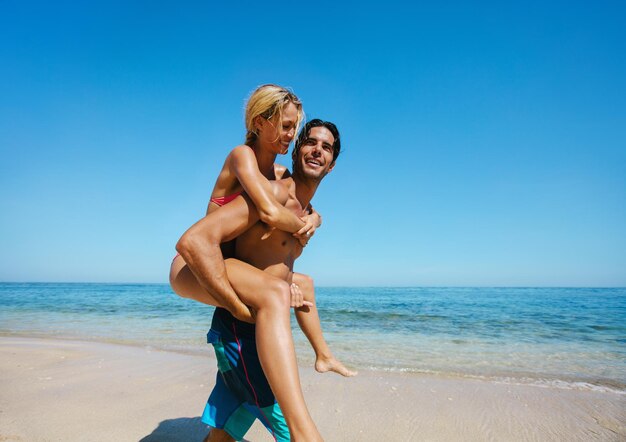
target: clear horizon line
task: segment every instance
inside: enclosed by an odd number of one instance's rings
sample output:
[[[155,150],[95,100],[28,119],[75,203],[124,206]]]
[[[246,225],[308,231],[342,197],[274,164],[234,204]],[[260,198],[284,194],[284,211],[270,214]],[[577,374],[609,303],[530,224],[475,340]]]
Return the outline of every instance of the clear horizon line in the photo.
[[[626,286],[615,286],[581,285],[577,286],[569,285],[479,285],[462,285],[458,284],[448,285],[382,285],[316,285],[315,288],[556,288],[569,288],[576,289],[580,288],[591,289],[624,289]],[[112,285],[170,285],[165,282],[123,282],[81,281],[0,281],[0,284],[89,284]]]

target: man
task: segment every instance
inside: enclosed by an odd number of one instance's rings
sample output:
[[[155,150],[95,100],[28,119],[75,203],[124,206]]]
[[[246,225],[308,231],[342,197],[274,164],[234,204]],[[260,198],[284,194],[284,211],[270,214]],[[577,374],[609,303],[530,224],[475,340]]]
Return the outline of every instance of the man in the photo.
[[[290,434],[280,408],[268,383],[256,350],[255,326],[237,320],[226,310],[217,307],[207,340],[214,345],[219,371],[215,388],[209,398],[202,420],[213,428],[206,441],[229,441],[242,438],[257,417],[269,429],[276,440],[290,440]],[[236,238],[235,258],[242,262],[242,271],[247,271],[245,282],[237,281],[237,284],[254,284],[254,272],[245,269],[246,265],[255,267],[283,281],[290,282],[295,259],[301,254],[303,246],[289,233],[270,229],[260,221],[257,209],[246,196],[240,196],[229,204],[210,214],[189,230],[181,239],[178,248],[182,256],[193,253],[203,259],[205,268],[218,268],[223,256],[218,252],[220,243]],[[339,134],[334,124],[312,119],[302,130],[293,152],[293,176],[273,183],[275,199],[299,216],[305,211],[323,177],[332,170],[340,150]],[[302,411],[311,423],[298,424],[292,417],[290,424],[295,439],[321,440],[301,398]],[[214,287],[218,284],[209,279],[224,278],[224,275],[212,275],[190,265],[192,271],[199,279],[206,278],[205,285]],[[294,351],[289,329],[289,337],[282,343],[276,343],[277,351],[284,352]],[[280,396],[287,400],[293,395],[298,401],[301,390],[291,389]],[[231,264],[228,275],[235,289],[235,269]],[[262,301],[276,304],[276,300],[267,295]],[[271,369],[269,361],[263,361],[266,372]],[[203,248],[217,253],[198,253]],[[275,320],[266,321],[267,326],[275,326]],[[258,315],[266,314],[266,309],[260,309]],[[294,368],[298,388],[297,367]],[[289,317],[282,314],[281,321]],[[295,353],[292,359],[295,365]]]

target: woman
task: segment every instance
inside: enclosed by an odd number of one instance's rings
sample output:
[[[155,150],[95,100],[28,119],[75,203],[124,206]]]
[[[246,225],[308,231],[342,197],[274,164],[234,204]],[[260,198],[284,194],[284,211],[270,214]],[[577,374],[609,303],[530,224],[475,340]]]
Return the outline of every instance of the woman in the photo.
[[[296,96],[283,88],[273,85],[260,86],[251,96],[246,107],[246,143],[233,149],[227,158],[217,180],[207,212],[215,211],[245,191],[255,204],[263,221],[273,227],[294,233],[304,245],[320,223],[319,215],[313,212],[301,219],[275,201],[269,181],[283,177],[288,173],[283,167],[274,164],[276,155],[286,153],[302,118],[302,106]],[[298,433],[310,436],[317,433],[304,403],[299,383],[288,318],[285,323],[284,312],[280,312],[279,318],[272,312],[266,314],[267,310],[273,308],[271,300],[277,296],[289,296],[290,288],[286,283],[236,260],[229,259],[225,264],[229,282],[254,281],[253,284],[238,283],[237,287],[255,287],[248,293],[238,293],[230,299],[219,299],[216,295],[221,290],[207,290],[200,285],[181,256],[177,256],[172,263],[170,278],[172,287],[179,295],[226,308],[238,319],[250,322],[254,321],[249,305],[258,311],[257,332],[258,338],[257,343],[259,355],[264,371],[282,409],[293,436],[298,440]],[[295,286],[290,290],[299,296],[303,296],[310,311],[297,310],[296,315],[302,328],[316,352],[316,369],[321,372],[332,370],[347,376],[354,375],[333,357],[323,337],[315,304],[312,280],[306,275],[294,275]],[[286,333],[291,344],[286,348],[277,346],[277,342],[285,342]],[[263,318],[271,318],[271,324],[263,324]],[[304,303],[301,299],[295,301],[295,306]]]

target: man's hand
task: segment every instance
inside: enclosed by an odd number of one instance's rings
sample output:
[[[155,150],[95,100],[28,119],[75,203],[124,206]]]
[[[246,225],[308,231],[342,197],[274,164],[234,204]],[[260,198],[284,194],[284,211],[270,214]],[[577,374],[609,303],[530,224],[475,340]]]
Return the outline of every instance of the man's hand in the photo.
[[[306,247],[307,243],[314,234],[316,230],[316,226],[307,219],[310,215],[305,216],[301,219],[306,223],[304,227],[297,232],[292,235],[301,243],[302,247]]]
[[[305,224],[302,228],[293,234],[300,242],[302,246],[306,246],[306,244],[310,238],[314,235],[316,230],[321,224],[321,218],[317,212],[312,212],[314,213],[306,215],[300,218]]]
[[[294,283],[290,284],[291,300],[291,307],[293,308],[310,307],[314,307],[313,303],[304,300],[304,297],[298,285]]]

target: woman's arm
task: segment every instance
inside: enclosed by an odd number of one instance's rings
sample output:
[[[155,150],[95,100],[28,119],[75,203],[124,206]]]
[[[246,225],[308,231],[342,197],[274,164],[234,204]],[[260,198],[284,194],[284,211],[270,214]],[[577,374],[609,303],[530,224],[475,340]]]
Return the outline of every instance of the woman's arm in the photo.
[[[234,149],[231,154],[230,168],[244,189],[246,193],[254,203],[259,213],[261,221],[271,226],[290,233],[295,233],[301,230],[307,224],[293,213],[278,203],[274,197],[269,180],[261,174],[254,152],[248,146],[239,146]]]

